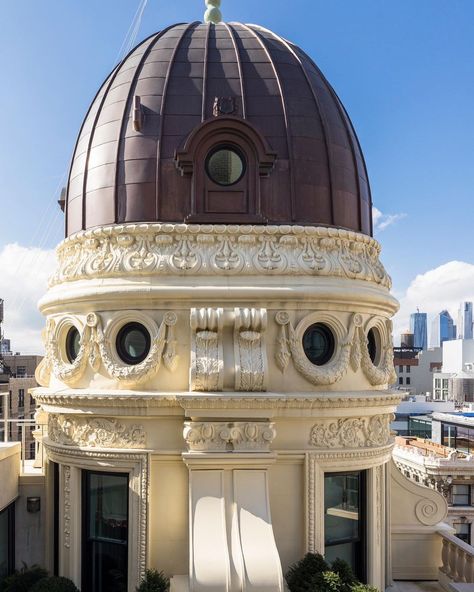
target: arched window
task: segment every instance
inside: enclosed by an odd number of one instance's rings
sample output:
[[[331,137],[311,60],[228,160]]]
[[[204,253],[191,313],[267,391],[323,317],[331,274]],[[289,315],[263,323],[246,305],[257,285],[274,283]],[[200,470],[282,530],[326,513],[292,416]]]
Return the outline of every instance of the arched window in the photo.
[[[190,134],[182,150],[176,154],[175,160],[178,171],[183,175],[192,175],[191,213],[186,220],[190,222],[208,222],[265,223],[266,219],[261,210],[260,198],[261,188],[261,178],[269,175],[273,168],[276,157],[260,134],[246,121],[233,117],[220,117],[202,124]]]

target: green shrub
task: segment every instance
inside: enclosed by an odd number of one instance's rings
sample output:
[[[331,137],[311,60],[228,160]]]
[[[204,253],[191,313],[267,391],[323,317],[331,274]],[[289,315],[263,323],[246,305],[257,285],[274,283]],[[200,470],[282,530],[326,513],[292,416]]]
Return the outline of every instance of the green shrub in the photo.
[[[379,592],[378,589],[372,586],[359,583],[356,583],[350,588],[351,592]]]
[[[340,559],[336,559],[331,566],[331,570],[339,575],[341,581],[340,592],[352,592],[353,586],[359,583],[357,579],[354,575],[351,568],[348,563]]]
[[[349,565],[343,560],[335,559],[330,568],[322,555],[309,553],[304,558],[290,567],[286,576],[287,582],[290,592],[379,592],[376,588],[366,585],[360,583],[354,575]]]
[[[318,584],[318,576],[324,572],[329,571],[329,567],[321,554],[307,553],[305,557],[290,567],[287,573],[286,578],[289,588],[291,592],[314,592],[315,588]]]
[[[51,577],[47,577],[40,580],[31,588],[29,592],[79,592],[78,588],[74,584],[72,581],[67,578],[63,577],[58,577],[55,576]]]
[[[340,592],[342,583],[340,576],[336,573],[332,571],[326,571],[322,573],[317,575],[316,580],[316,585],[313,592]]]
[[[25,563],[22,568],[16,571],[4,580],[1,588],[1,592],[29,592],[30,590],[38,581],[47,577],[48,573],[45,569],[37,565],[33,565],[29,568]]]
[[[149,569],[145,571],[145,576],[141,583],[139,587],[136,588],[136,592],[167,592],[169,589],[169,579],[164,576],[163,572],[159,572],[153,569]]]

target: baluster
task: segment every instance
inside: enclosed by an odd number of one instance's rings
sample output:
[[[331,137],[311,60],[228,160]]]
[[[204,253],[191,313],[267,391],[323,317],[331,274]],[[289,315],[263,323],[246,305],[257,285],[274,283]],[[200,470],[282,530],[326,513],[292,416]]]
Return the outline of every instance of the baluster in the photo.
[[[442,563],[441,570],[444,574],[449,575],[449,541],[443,537],[442,540]]]
[[[468,583],[474,583],[474,556],[470,553],[466,555],[465,576],[465,581]]]
[[[449,571],[448,576],[454,581],[456,581],[456,546],[453,542],[449,542]]]
[[[457,547],[456,560],[456,575],[455,582],[465,582],[465,574],[466,552],[459,546]]]

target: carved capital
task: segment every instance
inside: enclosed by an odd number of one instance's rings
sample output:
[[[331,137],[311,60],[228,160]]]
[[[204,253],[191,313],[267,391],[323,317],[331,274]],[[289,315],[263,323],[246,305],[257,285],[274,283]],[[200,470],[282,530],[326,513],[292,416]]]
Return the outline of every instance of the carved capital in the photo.
[[[190,321],[192,334],[191,347],[190,390],[195,391],[221,391],[223,387],[223,352],[222,343],[223,309],[200,308],[191,309]]]
[[[266,348],[264,336],[267,325],[267,314],[265,309],[245,309],[235,308],[234,342],[235,366],[235,391],[265,391],[267,387],[267,363]]]

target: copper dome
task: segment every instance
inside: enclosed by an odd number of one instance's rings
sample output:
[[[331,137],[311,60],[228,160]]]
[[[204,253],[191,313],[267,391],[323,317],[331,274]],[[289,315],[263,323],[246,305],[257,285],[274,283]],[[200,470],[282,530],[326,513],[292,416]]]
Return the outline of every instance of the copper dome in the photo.
[[[334,91],[312,60],[299,48],[267,30],[253,25],[192,23],[174,25],[148,38],[135,48],[113,71],[99,90],[82,125],[73,156],[66,194],[66,234],[104,224],[153,221],[172,222],[253,223],[324,225],[335,226],[372,234],[370,189],[364,159],[350,119]],[[243,179],[233,187],[213,187],[205,171],[206,156],[215,144],[229,144],[241,152],[248,165]]]

